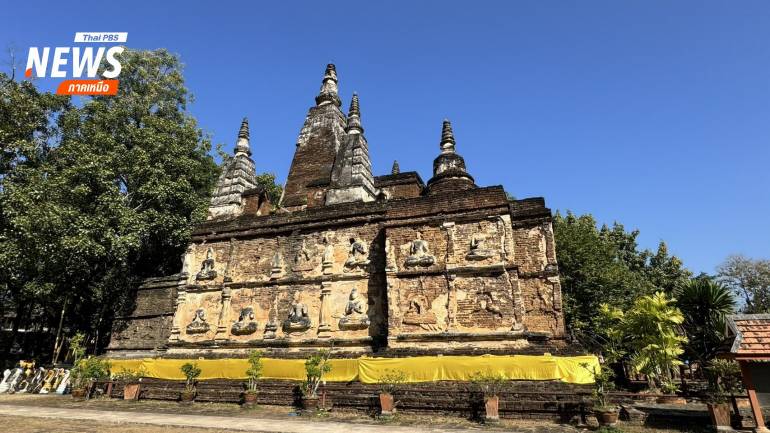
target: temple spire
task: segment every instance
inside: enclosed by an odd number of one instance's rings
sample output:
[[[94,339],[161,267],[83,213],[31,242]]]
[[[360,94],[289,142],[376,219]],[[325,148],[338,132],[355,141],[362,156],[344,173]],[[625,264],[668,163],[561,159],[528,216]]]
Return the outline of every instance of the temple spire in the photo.
[[[330,186],[326,193],[325,204],[332,204],[375,201],[377,194],[374,185],[374,179],[372,173],[367,141],[363,133],[360,118],[359,97],[355,92],[351,100],[345,139],[340,148],[334,162],[331,179]]]
[[[428,181],[429,194],[450,193],[453,191],[469,189],[476,187],[472,176],[467,172],[464,158],[456,152],[456,144],[450,120],[444,119],[442,129],[440,144],[441,154],[434,160],[433,169],[433,177]]]
[[[237,140],[235,148],[235,154],[244,153],[251,157],[250,145],[249,140],[249,127],[248,120],[245,116],[242,121]]]
[[[331,103],[341,107],[341,102],[338,93],[338,83],[335,65],[331,63],[327,65],[323,79],[321,88],[318,96],[315,98],[317,106],[325,105]]]
[[[363,133],[363,128],[361,124],[359,102],[358,94],[354,92],[351,101],[349,109],[348,118],[348,123],[347,132],[350,134],[356,134]]]
[[[400,168],[399,164],[397,160],[394,160],[392,167],[392,169],[391,174],[394,175],[400,174]]]
[[[448,119],[444,119],[443,122],[441,138],[440,146],[442,153],[454,153],[456,144],[452,128],[451,123]]]

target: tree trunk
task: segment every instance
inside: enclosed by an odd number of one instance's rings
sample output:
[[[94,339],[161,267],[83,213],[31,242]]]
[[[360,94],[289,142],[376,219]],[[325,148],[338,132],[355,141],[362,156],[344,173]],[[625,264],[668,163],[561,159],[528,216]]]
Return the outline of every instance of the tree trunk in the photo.
[[[56,364],[58,360],[63,342],[60,342],[61,335],[63,324],[64,317],[69,297],[66,297],[63,303],[56,335],[52,356],[52,364]]]

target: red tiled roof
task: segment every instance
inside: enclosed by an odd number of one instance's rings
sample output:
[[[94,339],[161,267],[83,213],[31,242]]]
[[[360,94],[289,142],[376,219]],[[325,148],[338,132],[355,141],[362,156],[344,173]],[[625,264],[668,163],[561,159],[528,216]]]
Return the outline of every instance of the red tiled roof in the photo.
[[[755,356],[760,355],[770,356],[770,314],[742,314],[740,315],[731,315],[727,317],[727,329],[728,337],[733,337],[730,353],[738,356],[743,355]]]

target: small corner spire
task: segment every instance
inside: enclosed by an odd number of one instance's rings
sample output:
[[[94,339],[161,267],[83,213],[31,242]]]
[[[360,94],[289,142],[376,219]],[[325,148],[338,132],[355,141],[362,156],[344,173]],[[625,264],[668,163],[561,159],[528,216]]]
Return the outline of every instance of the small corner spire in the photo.
[[[347,133],[363,133],[364,129],[363,129],[360,117],[360,113],[359,100],[358,94],[354,91],[351,101],[349,109],[348,118],[348,122]]]
[[[397,160],[394,160],[392,167],[392,169],[391,174],[394,175],[400,174],[400,168],[399,164]]]
[[[326,68],[323,79],[321,88],[319,94],[315,98],[317,106],[325,105],[331,103],[341,107],[341,102],[338,95],[338,82],[335,64],[329,63]]]
[[[247,140],[249,140],[249,126],[247,117],[244,117],[242,121],[238,136],[238,138],[243,138]]]
[[[349,110],[348,116],[354,116],[352,115],[360,116],[359,99],[358,95],[355,91],[353,93],[350,105]]]
[[[455,144],[456,144],[451,124],[449,120],[445,118],[443,122],[440,146],[443,153],[453,153],[455,150]]]
[[[250,134],[248,120],[245,116],[242,121],[237,140],[235,148],[235,154],[244,153],[250,156],[251,154],[249,141],[250,139]]]

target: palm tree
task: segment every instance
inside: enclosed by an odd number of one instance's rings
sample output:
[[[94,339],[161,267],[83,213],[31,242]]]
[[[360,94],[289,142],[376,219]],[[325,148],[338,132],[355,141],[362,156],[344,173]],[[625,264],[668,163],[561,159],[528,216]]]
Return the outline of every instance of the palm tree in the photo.
[[[709,278],[700,277],[692,279],[678,287],[675,291],[677,305],[684,315],[684,321],[682,325],[689,341],[685,348],[685,355],[691,361],[697,361],[703,366],[708,361],[714,357],[724,338],[725,317],[735,311],[735,302],[729,289],[722,284]]]

